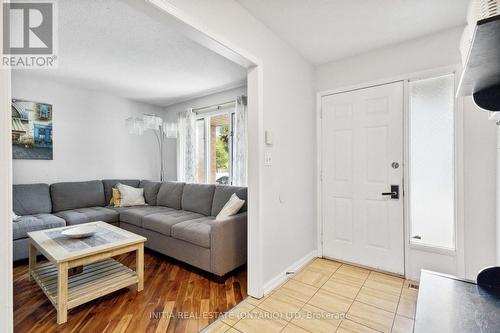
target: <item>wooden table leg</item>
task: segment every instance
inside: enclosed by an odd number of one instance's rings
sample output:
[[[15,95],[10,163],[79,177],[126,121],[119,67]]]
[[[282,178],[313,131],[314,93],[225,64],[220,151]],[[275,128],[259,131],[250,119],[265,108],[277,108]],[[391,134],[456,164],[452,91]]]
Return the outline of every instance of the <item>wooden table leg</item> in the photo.
[[[36,252],[37,252],[36,248],[32,243],[30,239],[29,241],[29,270],[28,272],[29,276],[29,280],[31,281],[33,280],[32,276],[32,272],[34,269],[36,265],[37,258],[36,257]]]
[[[58,269],[58,279],[57,310],[57,324],[64,324],[67,320],[67,313],[68,283],[68,262],[64,262],[57,265]]]
[[[136,271],[138,278],[137,287],[137,291],[142,291],[144,287],[144,244],[142,243],[140,244],[139,244],[137,249],[136,252]]]

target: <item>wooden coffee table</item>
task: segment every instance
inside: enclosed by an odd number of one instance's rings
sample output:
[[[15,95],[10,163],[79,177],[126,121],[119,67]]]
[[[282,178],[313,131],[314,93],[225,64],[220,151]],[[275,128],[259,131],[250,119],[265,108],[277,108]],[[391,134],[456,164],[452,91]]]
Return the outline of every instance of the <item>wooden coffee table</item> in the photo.
[[[146,238],[103,222],[91,222],[97,226],[97,232],[91,237],[80,239],[71,239],[61,234],[62,231],[76,226],[58,228],[38,231],[28,233],[29,241],[29,276],[36,281],[57,310],[57,323],[61,324],[67,322],[67,310],[125,287],[137,284],[137,291],[143,290],[144,268],[144,244]],[[136,270],[134,271],[111,257],[134,251],[136,252]],[[36,263],[36,250],[40,251],[50,262]],[[68,274],[69,270],[76,274]]]

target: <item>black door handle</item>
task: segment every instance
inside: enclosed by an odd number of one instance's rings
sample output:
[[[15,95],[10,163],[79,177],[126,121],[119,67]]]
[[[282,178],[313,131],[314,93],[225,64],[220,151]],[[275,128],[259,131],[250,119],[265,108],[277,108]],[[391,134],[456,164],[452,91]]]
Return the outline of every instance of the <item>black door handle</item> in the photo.
[[[387,192],[381,193],[381,195],[386,196],[391,196],[391,199],[399,199],[399,185],[391,185],[391,192]]]

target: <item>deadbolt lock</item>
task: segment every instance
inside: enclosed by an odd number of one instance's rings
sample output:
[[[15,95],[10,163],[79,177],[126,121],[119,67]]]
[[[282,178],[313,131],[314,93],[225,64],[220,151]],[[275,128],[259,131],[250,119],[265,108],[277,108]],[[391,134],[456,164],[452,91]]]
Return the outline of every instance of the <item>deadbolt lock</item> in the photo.
[[[393,169],[398,169],[400,165],[398,162],[393,162],[391,165]]]

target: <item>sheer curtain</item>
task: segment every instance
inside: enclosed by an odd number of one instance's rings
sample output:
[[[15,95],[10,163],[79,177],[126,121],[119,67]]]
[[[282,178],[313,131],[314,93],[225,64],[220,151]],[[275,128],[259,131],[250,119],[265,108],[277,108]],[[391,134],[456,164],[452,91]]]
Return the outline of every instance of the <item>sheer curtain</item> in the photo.
[[[233,185],[240,186],[247,186],[248,151],[247,121],[247,103],[246,96],[241,96],[237,98],[235,109],[235,116],[233,134],[233,172],[232,170]]]
[[[178,113],[178,129],[179,133],[178,144],[178,151],[179,151],[177,172],[178,176],[178,181],[191,182],[195,181],[196,168],[195,155],[195,116],[191,109]]]

